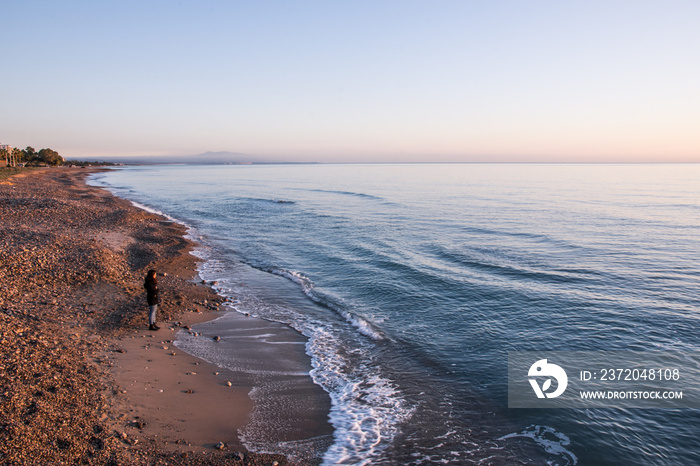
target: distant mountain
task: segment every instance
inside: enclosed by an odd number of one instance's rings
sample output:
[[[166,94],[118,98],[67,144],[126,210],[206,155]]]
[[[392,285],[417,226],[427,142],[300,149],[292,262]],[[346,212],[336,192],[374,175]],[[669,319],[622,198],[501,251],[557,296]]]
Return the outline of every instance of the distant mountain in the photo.
[[[154,156],[118,157],[105,157],[104,160],[110,162],[132,164],[264,164],[287,163],[295,163],[262,158],[258,156],[254,156],[247,154],[224,151],[215,152],[209,151],[200,154],[190,155]]]
[[[240,164],[263,163],[274,163],[274,161],[262,159],[262,158],[246,154],[223,151],[215,152],[210,151],[192,156],[181,156],[189,161],[184,163],[213,164]]]

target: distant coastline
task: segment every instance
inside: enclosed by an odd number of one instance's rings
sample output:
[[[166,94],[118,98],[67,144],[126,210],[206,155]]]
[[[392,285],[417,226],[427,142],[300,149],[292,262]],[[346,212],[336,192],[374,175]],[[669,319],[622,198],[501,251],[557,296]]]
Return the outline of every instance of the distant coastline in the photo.
[[[131,165],[170,165],[177,164],[200,165],[250,165],[273,164],[315,164],[318,162],[305,162],[283,161],[254,156],[246,154],[223,151],[221,152],[212,152],[210,151],[199,154],[189,155],[130,156],[124,156],[102,157],[102,159],[109,162],[126,164]]]
[[[341,165],[431,165],[435,164],[444,165],[583,165],[676,165],[681,164],[692,165],[700,162],[677,161],[626,161],[622,160],[600,161],[552,161],[542,160],[520,161],[495,160],[491,161],[484,160],[478,161],[389,161],[385,160],[369,161],[305,161],[283,160],[232,152],[206,152],[201,154],[189,155],[155,155],[133,156],[111,156],[99,157],[104,162],[123,165],[137,166],[142,165],[318,165],[322,164]]]

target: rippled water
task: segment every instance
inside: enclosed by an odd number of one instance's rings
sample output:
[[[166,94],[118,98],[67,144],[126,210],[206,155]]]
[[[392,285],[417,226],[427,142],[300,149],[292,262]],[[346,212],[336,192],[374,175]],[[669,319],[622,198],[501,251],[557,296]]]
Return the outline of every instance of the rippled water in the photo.
[[[697,351],[699,347],[698,312],[700,308],[700,165],[578,165],[438,164],[434,165],[302,165],[130,167],[99,175],[98,182],[120,195],[191,224],[206,246],[202,275],[219,283],[219,292],[235,299],[238,310],[290,325],[310,338],[305,351],[312,357],[312,378],[331,394],[335,442],[324,457],[327,464],[452,462],[581,464],[690,464],[700,462],[700,443],[693,431],[700,418],[696,410],[572,409],[525,410],[507,409],[507,352],[530,350],[634,350]]]

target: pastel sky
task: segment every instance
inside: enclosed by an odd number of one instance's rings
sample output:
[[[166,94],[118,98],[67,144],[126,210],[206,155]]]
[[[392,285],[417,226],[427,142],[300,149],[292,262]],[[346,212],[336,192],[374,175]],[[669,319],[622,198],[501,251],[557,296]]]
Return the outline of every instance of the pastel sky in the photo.
[[[694,0],[518,0],[385,0],[321,1],[117,0],[1,1],[0,7],[0,143],[20,147],[49,147],[70,158],[195,154],[207,151],[232,151],[280,160],[333,162],[400,161],[673,161],[700,162],[700,1]]]

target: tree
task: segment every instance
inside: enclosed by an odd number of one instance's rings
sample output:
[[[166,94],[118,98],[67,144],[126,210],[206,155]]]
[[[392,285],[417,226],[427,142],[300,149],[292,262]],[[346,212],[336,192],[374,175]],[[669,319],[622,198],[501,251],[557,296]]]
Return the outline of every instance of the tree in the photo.
[[[30,145],[26,149],[22,150],[16,148],[4,149],[0,150],[0,160],[4,158],[7,162],[7,166],[16,167],[18,163],[37,164],[45,164],[54,166],[64,163],[64,160],[59,153],[49,148],[41,149],[38,153]]]
[[[45,148],[40,150],[37,154],[37,159],[41,162],[45,163],[49,165],[58,165],[63,162],[63,158],[57,152],[49,148]]]
[[[17,148],[13,148],[11,154],[11,160],[13,160],[12,167],[16,166],[18,162],[22,161],[22,157],[23,151]]]
[[[33,162],[37,155],[35,150],[32,146],[27,146],[26,149],[22,150],[22,155],[21,157],[22,161],[27,162]]]

